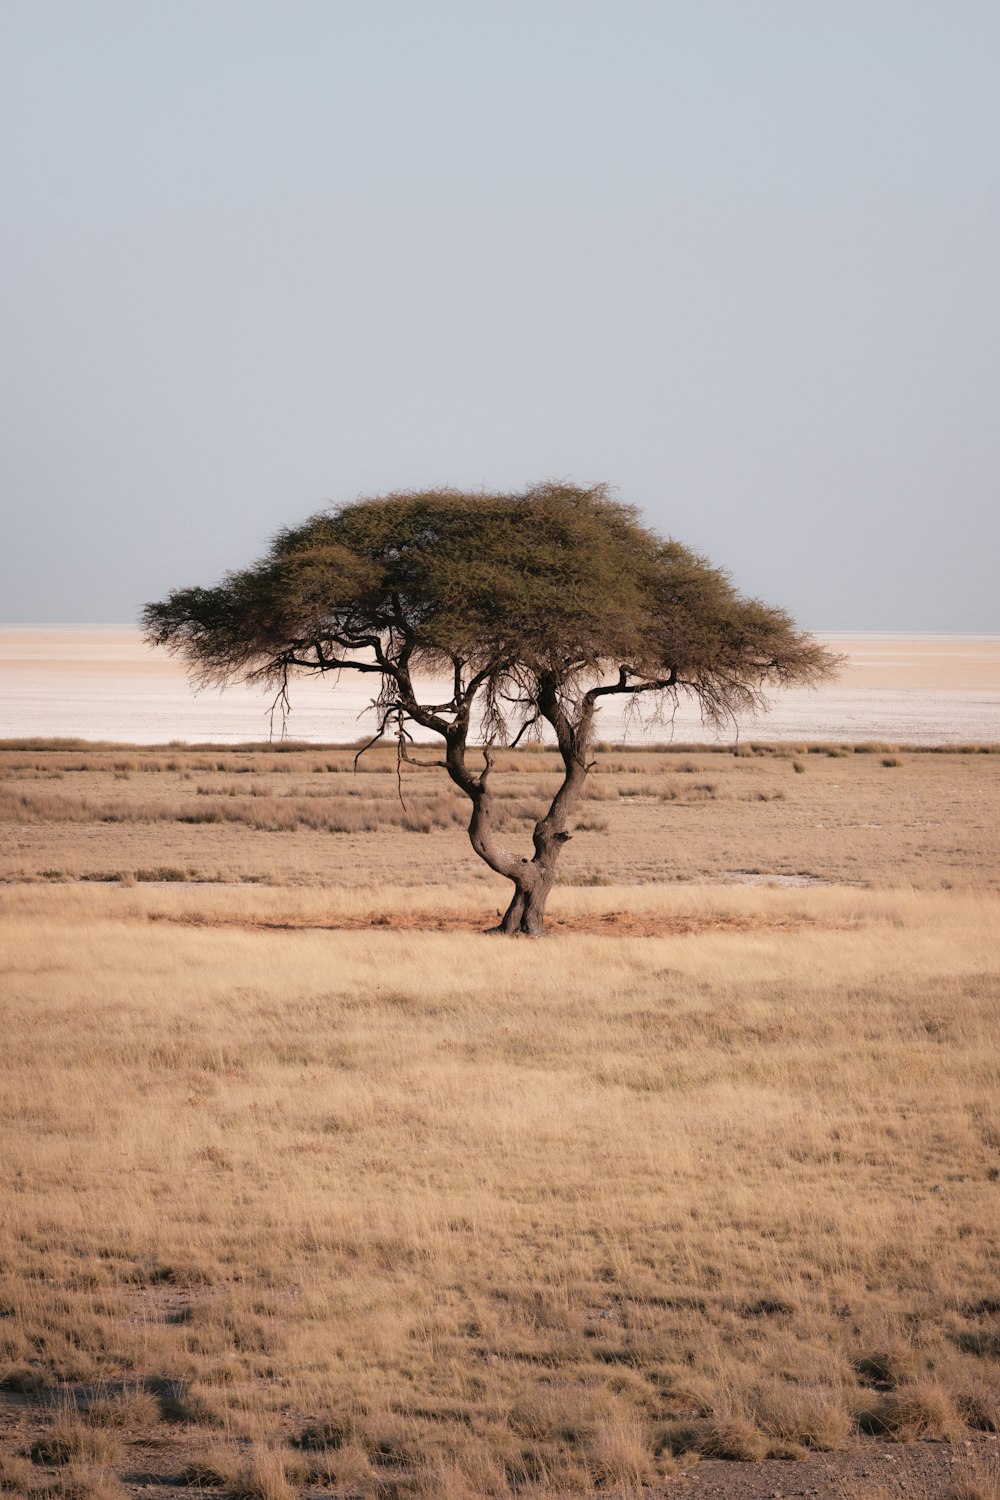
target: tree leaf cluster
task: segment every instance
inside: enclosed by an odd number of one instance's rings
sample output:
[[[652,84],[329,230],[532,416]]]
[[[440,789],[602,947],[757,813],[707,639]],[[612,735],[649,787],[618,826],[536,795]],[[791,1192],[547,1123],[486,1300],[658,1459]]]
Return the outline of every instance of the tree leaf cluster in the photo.
[[[707,718],[716,721],[760,705],[767,684],[817,681],[830,669],[827,654],[795,628],[786,612],[740,596],[725,573],[677,542],[665,540],[641,524],[636,509],[613,498],[606,488],[546,483],[515,494],[469,493],[446,489],[398,493],[341,506],[279,533],[264,558],[210,588],[180,589],[143,612],[148,639],[183,654],[194,672],[207,681],[286,681],[289,669],[324,671],[349,665],[384,677],[382,702],[398,700],[396,670],[445,673],[455,684],[452,713],[473,681],[488,702],[487,735],[502,739],[508,727],[503,702],[532,712],[544,680],[567,708],[595,686],[605,692],[693,693]]]

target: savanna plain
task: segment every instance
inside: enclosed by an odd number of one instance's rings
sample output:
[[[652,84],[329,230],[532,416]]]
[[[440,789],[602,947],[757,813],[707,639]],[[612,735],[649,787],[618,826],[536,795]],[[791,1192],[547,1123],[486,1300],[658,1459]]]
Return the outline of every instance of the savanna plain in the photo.
[[[77,1500],[187,1493],[255,1500],[541,1495],[802,1493],[804,1472],[819,1494],[997,1496],[1000,1416],[1000,755],[986,747],[760,746],[598,752],[542,942],[486,936],[506,892],[468,850],[465,807],[437,769],[397,768],[394,755],[300,745],[136,748],[28,741],[0,747],[1,921],[0,1491]],[[501,755],[496,775],[505,837],[530,847],[530,820],[554,785],[555,759],[533,748]],[[903,1461],[933,1449],[934,1470]]]

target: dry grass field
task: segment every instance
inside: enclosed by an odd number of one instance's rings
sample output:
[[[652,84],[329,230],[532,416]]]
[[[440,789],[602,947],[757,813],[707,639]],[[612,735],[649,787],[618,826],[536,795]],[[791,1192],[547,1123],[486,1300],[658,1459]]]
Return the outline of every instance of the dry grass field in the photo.
[[[92,1500],[186,1493],[264,1500],[330,1495],[395,1499],[665,1490],[693,1496],[713,1461],[899,1451],[908,1440],[987,1441],[1000,1429],[1000,1007],[999,754],[795,747],[602,753],[552,907],[553,936],[541,944],[483,936],[505,894],[468,851],[461,806],[434,771],[405,771],[401,804],[393,757],[379,752],[354,776],[345,750],[145,750],[25,744],[0,751],[2,1032],[0,1036],[0,1492]],[[501,778],[508,838],[523,838],[552,770],[544,751],[509,756]],[[989,1458],[933,1492],[978,1500],[999,1490]],[[831,1495],[901,1494],[854,1477]]]
[[[311,748],[121,748],[5,749],[0,741],[0,879],[175,879],[345,888],[479,883],[486,912],[493,892],[504,890],[469,851],[467,804],[439,769],[405,768],[398,784],[395,756],[388,749],[368,753],[354,775],[354,752]],[[893,747],[746,745],[740,755],[705,748],[600,753],[560,867],[565,883],[610,885],[787,879],[881,886],[960,887],[1000,883],[1000,753],[900,751]],[[555,755],[538,749],[501,756],[495,782],[508,835],[530,845],[529,820],[554,789]]]

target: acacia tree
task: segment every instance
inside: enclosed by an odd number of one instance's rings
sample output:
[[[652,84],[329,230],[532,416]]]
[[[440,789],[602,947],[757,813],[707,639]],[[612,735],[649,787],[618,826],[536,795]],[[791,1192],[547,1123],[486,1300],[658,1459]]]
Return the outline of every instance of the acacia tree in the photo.
[[[341,506],[277,534],[265,558],[213,587],[177,590],[142,613],[147,640],[180,654],[202,683],[271,683],[285,706],[290,675],[359,672],[374,679],[378,729],[372,743],[393,731],[404,759],[416,725],[443,741],[442,767],[471,803],[469,834],[474,852],[515,887],[499,931],[540,936],[568,821],[589,776],[597,710],[609,697],[647,703],[661,713],[689,694],[713,726],[764,706],[767,686],[818,682],[832,670],[835,660],[795,627],[785,612],[739,596],[724,573],[681,545],[642,526],[635,508],[610,498],[606,488],[542,484],[519,494],[470,494],[447,490],[400,493]],[[496,836],[491,780],[496,751],[549,726],[564,768],[559,786],[532,834],[532,856],[507,850]],[[435,681],[437,701],[430,701],[417,679]],[[469,764],[470,742],[482,748]]]

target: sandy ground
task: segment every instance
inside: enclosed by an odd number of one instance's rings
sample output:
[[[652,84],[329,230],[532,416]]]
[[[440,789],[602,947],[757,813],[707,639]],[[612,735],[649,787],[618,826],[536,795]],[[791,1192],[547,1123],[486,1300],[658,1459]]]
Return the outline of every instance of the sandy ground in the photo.
[[[369,752],[360,775],[351,774],[351,752],[302,749],[282,754],[177,750],[149,753],[109,750],[0,750],[0,881],[46,878],[104,879],[166,867],[191,880],[328,886],[472,884],[488,918],[507,890],[470,851],[464,802],[438,769],[407,768],[403,790],[407,807],[433,815],[434,827],[401,828],[394,756],[389,748]],[[693,883],[945,887],[993,884],[1000,878],[1000,827],[994,813],[1000,797],[1000,754],[929,753],[743,754],[704,752],[602,752],[560,864],[560,880],[571,886]],[[531,848],[527,814],[555,793],[554,756],[517,752],[494,773],[500,811],[517,818],[503,836],[526,854]]]
[[[180,664],[162,652],[150,652],[133,626],[5,626],[0,626],[0,738],[37,736],[116,740],[145,745],[173,740],[232,743],[266,737],[270,728],[268,695],[241,689],[193,691]],[[815,692],[797,690],[775,696],[771,713],[764,721],[742,723],[741,733],[785,740],[889,741],[896,743],[975,743],[1000,741],[1000,637],[871,637],[843,634],[822,637],[847,659],[840,680]],[[297,684],[288,729],[296,738],[324,742],[350,742],[363,734],[369,722],[369,685],[344,679],[338,684],[304,681]],[[672,724],[625,719],[606,708],[598,733],[610,741],[649,742],[703,740],[711,737],[690,706],[682,705]]]

